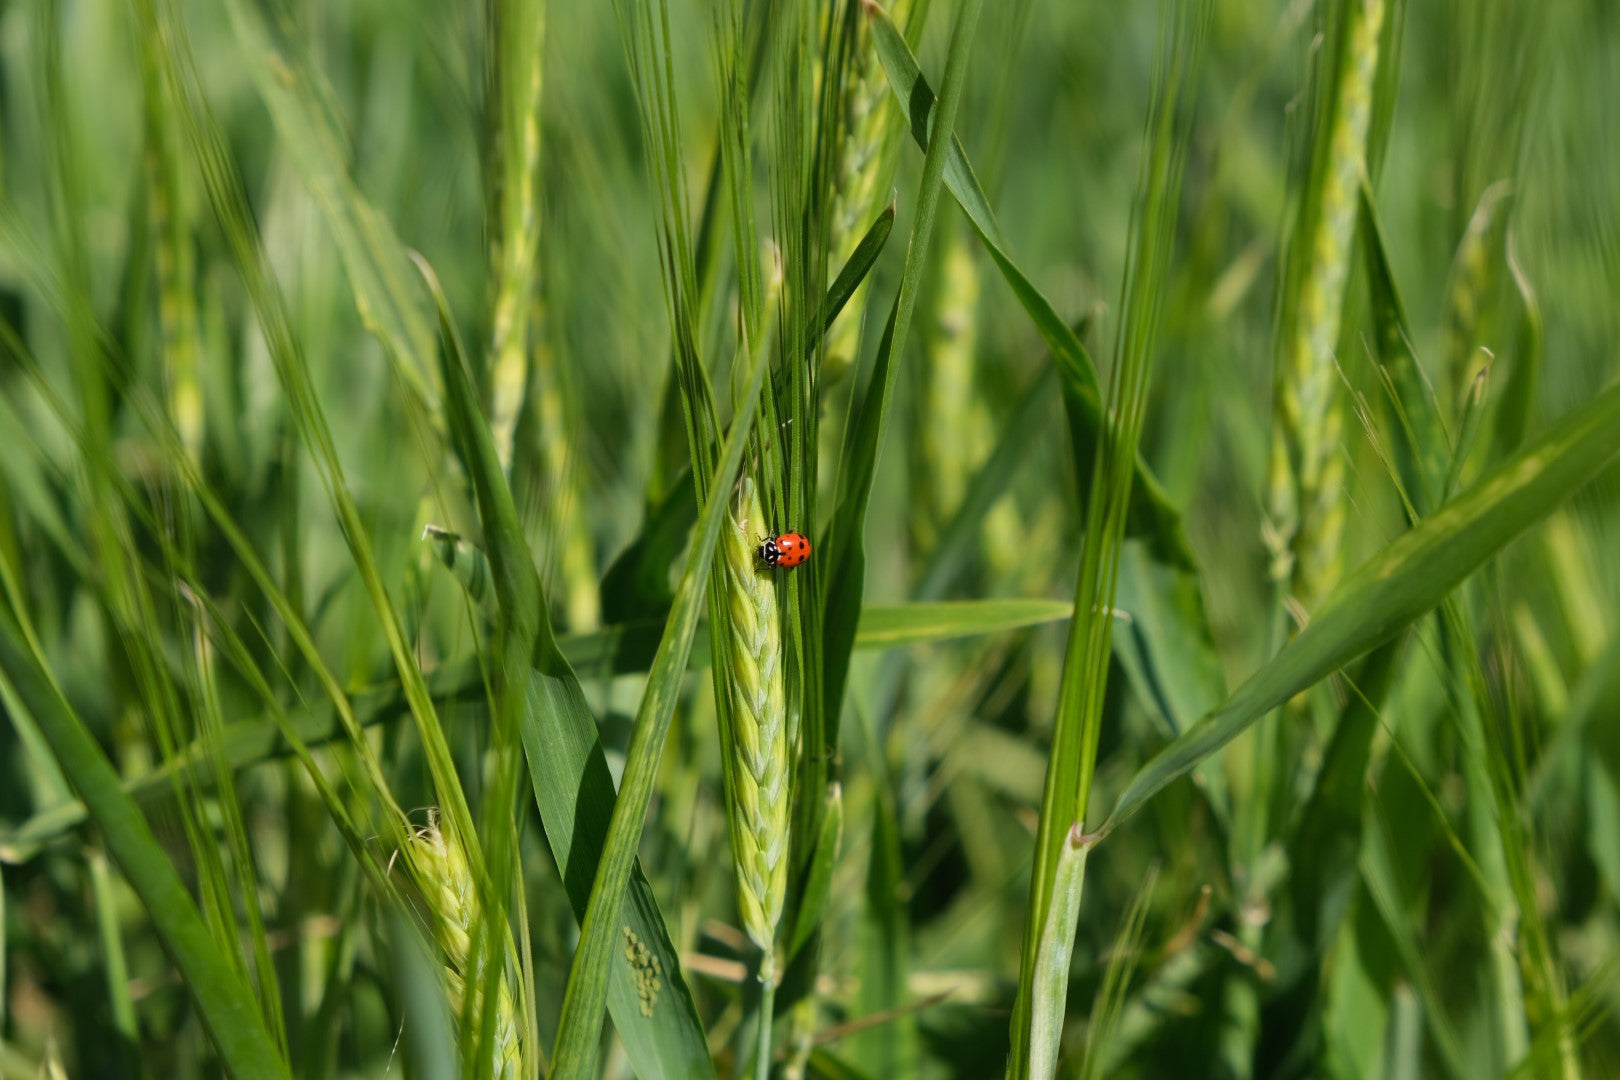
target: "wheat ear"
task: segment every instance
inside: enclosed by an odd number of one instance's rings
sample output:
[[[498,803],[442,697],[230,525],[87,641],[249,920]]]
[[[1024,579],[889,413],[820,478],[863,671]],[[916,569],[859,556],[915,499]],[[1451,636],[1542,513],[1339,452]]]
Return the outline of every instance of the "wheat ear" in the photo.
[[[729,654],[734,773],[730,829],[736,865],[739,908],[746,933],[765,955],[760,977],[774,977],[773,942],[785,899],[788,843],[789,777],[786,690],[775,583],[758,558],[755,541],[767,531],[756,487],[745,477],[736,490],[733,519],[723,538],[727,626],[718,634]]]
[[[447,997],[456,1016],[463,1015],[468,1006],[467,989],[470,982],[474,989],[473,1009],[481,1008],[481,997],[491,977],[485,972],[474,970],[472,934],[480,919],[479,902],[464,851],[454,835],[443,830],[435,814],[426,826],[414,833],[409,853],[424,900],[429,910],[431,929],[445,959],[444,971]],[[512,989],[510,973],[501,978],[495,1020],[492,1075],[498,1080],[516,1080],[523,1074],[521,1028],[517,1001]],[[507,968],[514,969],[511,944],[508,938]]]

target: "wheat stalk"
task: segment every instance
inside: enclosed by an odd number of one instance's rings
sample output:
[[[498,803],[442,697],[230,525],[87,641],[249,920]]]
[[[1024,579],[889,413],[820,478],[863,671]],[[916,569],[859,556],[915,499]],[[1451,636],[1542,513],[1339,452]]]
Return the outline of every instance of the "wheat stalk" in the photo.
[[[533,444],[547,511],[546,527],[559,541],[565,613],[570,630],[593,630],[600,617],[593,552],[579,512],[580,501],[559,362],[546,346],[544,307],[536,294],[540,250],[543,64],[545,25],[541,8],[516,3],[496,5],[491,31],[501,41],[491,91],[499,106],[495,139],[498,228],[491,230],[493,301],[490,344],[490,426],[500,466],[511,476],[516,457],[519,422],[526,402],[531,406],[536,434]]]
[[[197,376],[200,345],[197,297],[197,256],[192,242],[190,218],[195,201],[188,198],[179,139],[171,113],[163,106],[161,76],[151,62],[157,43],[141,50],[145,131],[144,168],[151,230],[153,266],[158,286],[158,319],[170,414],[188,455],[194,463],[201,460],[204,432],[204,400]],[[149,26],[142,33],[156,34]]]

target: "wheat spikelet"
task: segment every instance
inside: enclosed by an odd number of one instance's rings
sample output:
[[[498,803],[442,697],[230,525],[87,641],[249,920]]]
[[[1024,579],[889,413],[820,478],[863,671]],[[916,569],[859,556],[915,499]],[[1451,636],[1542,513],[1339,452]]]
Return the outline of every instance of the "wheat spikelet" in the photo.
[[[849,65],[840,102],[842,121],[834,191],[829,218],[829,274],[837,275],[879,210],[894,169],[895,151],[901,132],[897,111],[887,100],[891,94],[885,74],[875,52],[867,18],[858,12],[853,22]],[[829,380],[840,377],[855,359],[868,285],[863,281],[827,335],[822,371]],[[898,0],[889,7],[890,16],[902,27],[910,14],[911,0]],[[836,7],[830,17],[838,17]]]
[[[467,990],[469,980],[475,988],[472,1006],[477,1009],[489,977],[482,972],[473,972],[472,934],[480,918],[479,901],[463,850],[452,834],[443,831],[435,814],[426,826],[414,833],[409,853],[423,897],[430,914],[430,928],[445,958],[446,994],[455,1015],[462,1016],[468,1007]],[[493,1076],[500,1080],[516,1080],[522,1074],[519,1012],[510,977],[502,977],[496,1009],[493,1056]],[[509,954],[507,967],[516,967]]]
[[[540,230],[539,181],[541,145],[542,42],[543,23],[519,20],[513,25],[500,25],[500,17],[518,9],[498,7],[500,14],[493,29],[501,34],[502,46],[497,60],[499,125],[494,144],[499,153],[499,199],[500,227],[493,237],[496,286],[491,343],[491,429],[502,468],[511,469],[515,431],[529,376],[530,317]]]
[[[1385,8],[1384,0],[1348,0],[1344,47],[1335,90],[1326,163],[1320,174],[1320,201],[1304,255],[1305,266],[1279,380],[1277,401],[1279,444],[1272,447],[1272,519],[1267,541],[1273,555],[1272,570],[1280,579],[1292,575],[1296,594],[1309,605],[1330,589],[1342,566],[1341,541],[1345,520],[1343,439],[1344,421],[1335,351],[1340,332],[1358,208],[1358,193],[1363,176]]]
[[[927,421],[923,426],[923,446],[927,467],[928,498],[927,521],[918,538],[925,546],[931,543],[934,529],[948,520],[962,502],[971,474],[981,464],[992,444],[990,416],[974,390],[980,280],[968,243],[960,228],[953,230],[944,252],[940,287],[928,334],[925,401]]]
[[[145,137],[143,160],[152,243],[153,267],[158,287],[158,320],[170,415],[189,457],[194,463],[201,460],[204,431],[204,400],[197,377],[199,317],[197,298],[197,259],[191,235],[192,200],[188,197],[179,142],[172,115],[162,105],[161,75],[151,66],[151,50],[139,49],[142,66]],[[156,33],[151,27],[142,32]]]
[[[719,633],[729,656],[733,773],[730,829],[736,865],[739,908],[746,933],[766,956],[760,976],[767,979],[774,968],[772,947],[786,892],[789,797],[789,764],[785,672],[774,581],[759,563],[754,541],[766,531],[762,507],[754,484],[745,477],[737,487],[731,524],[722,539],[728,625]]]

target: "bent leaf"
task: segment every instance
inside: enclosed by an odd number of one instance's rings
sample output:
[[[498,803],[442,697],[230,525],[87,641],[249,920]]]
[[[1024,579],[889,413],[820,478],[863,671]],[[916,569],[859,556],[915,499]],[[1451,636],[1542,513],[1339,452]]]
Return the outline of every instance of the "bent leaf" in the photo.
[[[1007,282],[1052,353],[1078,427],[1094,447],[1106,434],[1096,365],[1079,338],[1007,253],[1004,237],[959,139],[953,134],[945,156],[944,183],[956,199]],[[901,31],[879,6],[867,5],[876,50],[913,137],[926,151],[928,125],[935,97]],[[1191,567],[1193,560],[1181,524],[1179,511],[1170,501],[1166,490],[1138,455],[1127,519],[1126,536],[1148,538],[1156,556],[1167,561]],[[1090,476],[1090,453],[1076,471],[1082,478]]]
[[[1147,762],[1126,786],[1099,832],[1105,835],[1165,787],[1232,740],[1259,717],[1391,637],[1432,608],[1484,562],[1594,476],[1620,453],[1620,387],[1618,383],[1567,415],[1530,446],[1371,559],[1340,585],[1307,627],[1217,709]]]

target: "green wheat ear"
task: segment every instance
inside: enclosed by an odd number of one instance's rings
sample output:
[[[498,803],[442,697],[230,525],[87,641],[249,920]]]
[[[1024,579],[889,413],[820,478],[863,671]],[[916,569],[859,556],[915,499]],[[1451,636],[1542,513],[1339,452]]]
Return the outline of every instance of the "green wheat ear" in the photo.
[[[924,401],[928,422],[922,429],[925,499],[917,501],[914,526],[919,550],[929,550],[937,540],[937,532],[959,508],[974,470],[984,461],[993,443],[991,417],[982,397],[976,393],[974,368],[978,339],[979,273],[965,229],[952,229],[944,248],[940,285],[928,326],[926,345],[928,359]]]
[[[1340,334],[1361,181],[1366,171],[1366,157],[1385,8],[1384,0],[1350,0],[1346,7],[1345,46],[1338,68],[1328,138],[1313,169],[1319,190],[1301,221],[1309,236],[1292,329],[1286,342],[1276,401],[1279,440],[1271,448],[1272,524],[1267,539],[1272,554],[1272,575],[1280,581],[1291,578],[1295,593],[1309,606],[1326,594],[1336,582],[1342,570],[1341,542],[1346,520],[1342,442],[1345,407],[1337,391],[1339,378],[1334,352]]]
[[[887,186],[894,173],[903,128],[897,111],[890,101],[886,76],[876,54],[867,17],[862,14],[853,19],[850,63],[839,100],[841,134],[836,159],[836,177],[830,214],[829,249],[833,271],[845,263],[889,195]],[[822,373],[824,378],[834,382],[848,372],[858,350],[861,324],[869,285],[863,281],[827,334]],[[888,5],[890,17],[901,25],[907,24],[913,0],[896,0]]]
[[[482,972],[472,972],[472,935],[480,919],[479,902],[463,848],[452,833],[443,830],[435,813],[427,825],[413,834],[409,855],[430,916],[430,928],[443,954],[446,993],[455,1016],[464,1015],[468,1005],[467,988],[470,976],[474,989],[473,1009],[482,1008],[480,998],[490,978]],[[501,979],[496,1011],[492,1076],[499,1080],[515,1080],[523,1074],[520,1014],[512,989],[513,981],[509,974]],[[510,938],[506,946],[508,972],[517,967]]]
[[[736,489],[732,521],[722,538],[728,625],[722,637],[730,659],[734,776],[730,829],[737,873],[738,902],[746,934],[764,952],[760,978],[774,977],[773,942],[784,904],[788,850],[789,766],[785,670],[774,580],[759,562],[754,539],[765,532],[764,514],[755,485],[745,476]]]

